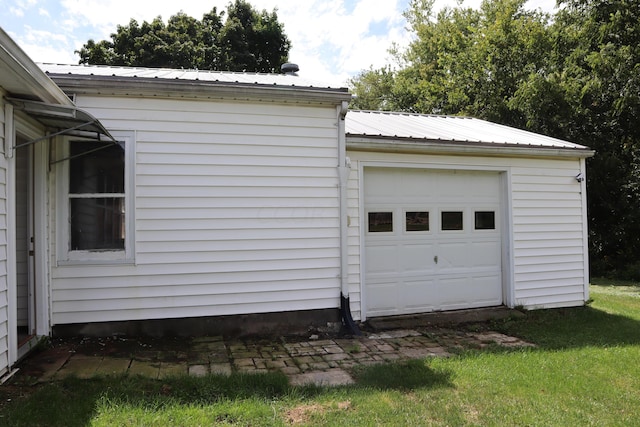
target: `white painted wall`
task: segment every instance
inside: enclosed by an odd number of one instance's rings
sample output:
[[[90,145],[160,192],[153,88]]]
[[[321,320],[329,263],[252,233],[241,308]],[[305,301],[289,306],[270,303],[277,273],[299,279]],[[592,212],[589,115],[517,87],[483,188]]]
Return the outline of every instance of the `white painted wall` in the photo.
[[[331,308],[339,308],[339,207],[337,170],[337,118],[335,106],[281,105],[270,103],[254,103],[77,96],[77,105],[93,114],[110,130],[134,131],[136,136],[135,197],[135,254],[133,263],[61,263],[54,252],[52,259],[52,324],[205,316]],[[51,195],[64,183],[51,181]],[[60,213],[51,197],[51,214]]]
[[[511,191],[511,196],[507,203],[507,226],[513,230],[512,236],[504,242],[512,248],[503,266],[507,271],[505,292],[507,304],[512,306],[519,305],[529,308],[544,308],[582,305],[588,297],[588,261],[585,214],[585,183],[578,183],[574,177],[584,168],[584,162],[579,159],[556,159],[489,157],[384,153],[348,151],[352,164],[349,182],[349,278],[352,313],[356,319],[361,319],[361,291],[360,280],[362,255],[360,238],[362,195],[360,187],[364,165],[373,165],[395,167],[452,168],[504,171],[507,180],[505,192]]]

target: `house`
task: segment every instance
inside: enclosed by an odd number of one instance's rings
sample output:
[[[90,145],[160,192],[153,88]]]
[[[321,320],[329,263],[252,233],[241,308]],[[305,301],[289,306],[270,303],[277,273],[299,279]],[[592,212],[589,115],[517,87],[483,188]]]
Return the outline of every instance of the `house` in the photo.
[[[308,326],[341,321],[350,328],[371,317],[490,306],[558,307],[582,305],[588,298],[585,159],[594,154],[586,147],[474,119],[346,110],[351,96],[345,88],[326,87],[291,74],[278,75],[94,66],[42,65],[40,70],[2,31],[0,35],[0,83],[2,87],[0,178],[0,339],[0,373],[6,373],[39,336],[81,334],[194,334],[308,330]]]

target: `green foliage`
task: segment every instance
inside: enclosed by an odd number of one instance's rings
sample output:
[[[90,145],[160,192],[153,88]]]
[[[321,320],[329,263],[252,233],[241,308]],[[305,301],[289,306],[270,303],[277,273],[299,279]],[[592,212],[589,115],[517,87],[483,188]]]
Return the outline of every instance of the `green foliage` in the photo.
[[[564,9],[558,13],[552,31],[559,47],[553,63],[558,70],[559,82],[571,111],[571,131],[567,136],[576,142],[587,144],[599,153],[589,161],[589,212],[591,249],[595,272],[600,274],[626,268],[628,264],[637,262],[637,254],[640,249],[640,173],[639,151],[640,135],[640,36],[640,10],[636,1],[620,0],[601,1],[566,0]]]
[[[276,72],[279,66],[286,61],[290,47],[290,43],[284,33],[283,26],[278,20],[275,11],[268,13],[265,9],[260,13],[256,12],[249,4],[241,0],[237,0],[228,7],[228,17],[220,33],[220,45],[222,49],[221,56],[223,68],[234,71],[242,71],[247,70],[263,72]]]
[[[117,26],[116,32],[111,34],[111,41],[104,40],[97,43],[90,39],[77,53],[82,64],[136,66],[240,71],[271,72],[278,71],[281,64],[286,62],[291,45],[278,18],[275,10],[269,13],[265,10],[258,12],[245,0],[236,0],[227,7],[226,19],[223,23],[225,12],[218,12],[215,7],[200,20],[191,17],[182,12],[170,17],[166,25],[159,16],[151,22],[144,21],[141,25],[133,18],[127,26]]]
[[[558,12],[553,16],[524,9],[525,0],[485,0],[479,10],[458,7],[444,10],[434,17],[429,0],[413,0],[406,16],[415,39],[404,52],[396,53],[397,67],[364,71],[350,82],[357,97],[351,107],[362,109],[392,109],[432,114],[468,115],[525,129],[585,145],[597,151],[596,157],[588,160],[588,210],[592,271],[596,274],[616,274],[635,262],[640,249],[640,73],[640,9],[636,0],[561,0]]]
[[[399,109],[394,98],[394,80],[393,71],[388,67],[377,69],[371,69],[362,72],[357,76],[349,80],[349,84],[353,92],[357,94],[353,99],[349,108],[363,110],[380,110],[391,111]]]
[[[362,97],[367,103],[355,104],[356,108],[375,109],[384,108],[387,101],[395,109],[431,114],[458,114],[469,115],[514,125],[522,125],[521,114],[512,108],[509,103],[519,85],[531,75],[536,73],[544,66],[545,52],[549,50],[551,41],[546,29],[548,16],[535,12],[528,12],[523,9],[524,0],[484,1],[481,10],[466,8],[443,9],[434,20],[428,1],[415,1],[405,15],[416,37],[406,51],[395,55],[401,68],[394,73],[371,70],[364,72],[351,81],[358,103]],[[375,97],[366,96],[371,93],[377,93]]]

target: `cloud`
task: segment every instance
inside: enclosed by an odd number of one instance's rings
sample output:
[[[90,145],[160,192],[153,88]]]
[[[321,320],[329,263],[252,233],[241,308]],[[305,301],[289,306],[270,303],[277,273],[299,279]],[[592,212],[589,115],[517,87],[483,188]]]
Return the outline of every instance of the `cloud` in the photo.
[[[25,16],[26,11],[34,6],[38,3],[38,0],[16,0],[14,5],[9,7],[10,13],[15,16],[21,18]]]
[[[23,39],[28,42],[33,43],[38,43],[47,45],[51,45],[55,43],[60,43],[67,44],[67,37],[64,35],[59,33],[55,33],[43,30],[38,30],[34,29],[29,26],[25,26],[26,31],[24,34]]]
[[[278,11],[279,18],[285,25],[285,30],[293,44],[289,58],[301,66],[300,75],[308,78],[325,80],[332,84],[344,85],[347,79],[372,65],[376,67],[384,65],[388,58],[387,51],[394,41],[402,46],[408,44],[408,36],[404,30],[405,22],[402,12],[408,1],[390,0],[358,0],[346,1],[336,0],[330,1],[281,1]],[[256,1],[256,7],[266,7],[267,1]]]
[[[300,75],[312,79],[320,79],[332,84],[344,84],[348,78],[371,65],[382,66],[387,58],[386,50],[395,42],[404,45],[407,40],[403,30],[405,23],[402,12],[410,0],[251,0],[251,4],[258,10],[277,11],[278,18],[284,25],[285,32],[293,43],[289,58],[301,66]],[[226,10],[229,0],[215,0],[206,2],[185,0],[177,4],[172,1],[140,0],[61,0],[64,23],[61,27],[76,33],[82,28],[86,30],[87,38],[73,49],[77,49],[90,38],[96,40],[109,39],[117,25],[126,25],[132,17],[139,22],[151,20],[160,15],[165,21],[180,10],[199,19],[214,7],[221,11]],[[383,31],[379,34],[371,34],[372,30]]]
[[[9,9],[11,14],[17,17],[23,17],[24,15],[24,10],[18,7],[11,6]]]
[[[19,35],[11,33],[11,36],[27,54],[31,58],[38,62],[61,63],[78,63],[78,58],[73,54],[73,50],[67,37],[61,34],[42,30],[35,30],[29,26],[25,26],[25,32]]]

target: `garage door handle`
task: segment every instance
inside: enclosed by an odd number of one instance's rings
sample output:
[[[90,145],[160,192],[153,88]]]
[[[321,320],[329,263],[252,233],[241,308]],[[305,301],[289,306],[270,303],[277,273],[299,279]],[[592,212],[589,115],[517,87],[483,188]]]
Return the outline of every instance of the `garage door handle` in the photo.
[[[434,263],[437,264],[438,262],[438,257],[437,255],[432,259],[434,259]]]

